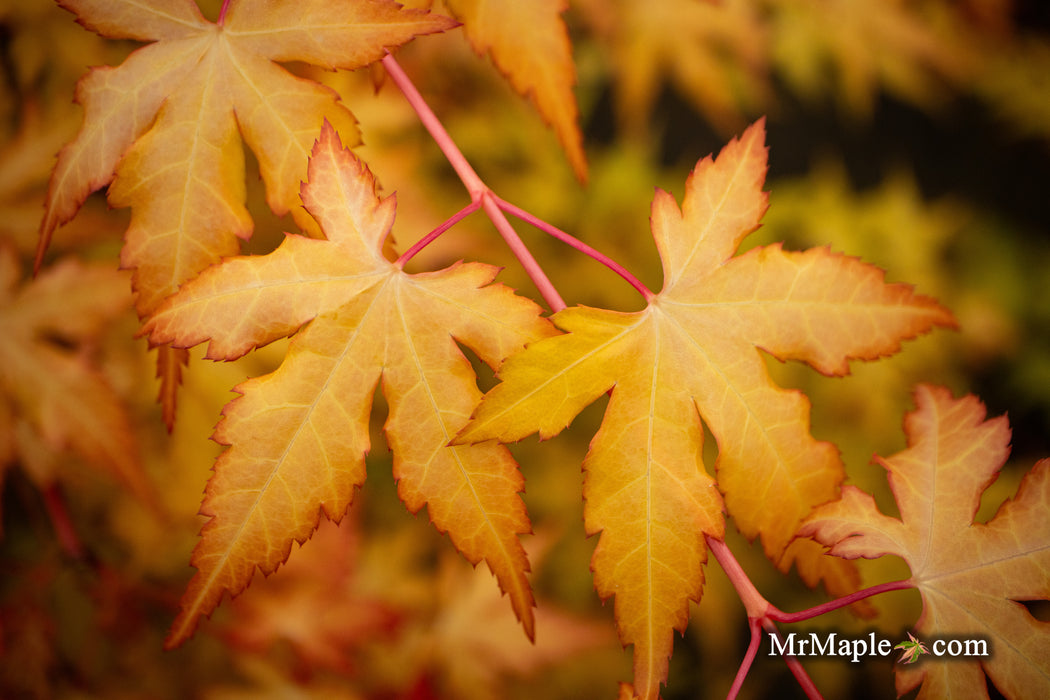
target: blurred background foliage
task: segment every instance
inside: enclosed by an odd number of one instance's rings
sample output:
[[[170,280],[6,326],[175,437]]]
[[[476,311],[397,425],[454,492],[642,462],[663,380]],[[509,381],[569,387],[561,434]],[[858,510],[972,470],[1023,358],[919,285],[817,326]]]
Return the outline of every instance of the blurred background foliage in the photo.
[[[854,364],[851,377],[829,380],[796,363],[768,362],[777,382],[804,390],[813,401],[813,434],[839,445],[851,481],[874,493],[884,511],[896,512],[881,471],[868,462],[904,447],[901,420],[916,381],[935,382],[982,397],[992,416],[1008,412],[1015,433],[1012,460],[985,498],[979,518],[988,519],[1036,459],[1050,454],[1050,237],[1045,210],[1050,179],[1050,5],[1032,0],[572,0],[567,14],[578,72],[577,95],[591,172],[586,186],[575,179],[552,133],[491,65],[470,52],[459,31],[415,41],[398,58],[479,173],[497,193],[621,261],[654,290],[661,286],[659,263],[647,224],[654,185],[680,195],[693,164],[761,115],[768,116],[770,210],[747,246],[783,240],[788,247],[827,246],[874,263],[954,309],[961,329],[920,338],[888,361]],[[421,515],[410,517],[398,501],[381,429],[385,410],[377,396],[369,481],[339,528],[326,523],[280,572],[218,611],[192,642],[171,653],[160,647],[189,573],[188,562],[202,520],[196,513],[218,446],[207,440],[233,385],[277,366],[285,345],[277,343],[234,363],[214,364],[192,356],[173,434],[161,427],[151,354],[138,338],[129,296],[127,309],[89,342],[46,337],[56,350],[87,361],[121,399],[143,467],[157,490],[159,506],[146,507],[82,452],[26,417],[13,376],[0,366],[0,464],[3,487],[0,595],[0,696],[7,698],[611,698],[631,664],[614,637],[610,610],[593,593],[587,562],[595,542],[582,532],[580,463],[605,405],[601,400],[556,439],[512,446],[523,467],[535,535],[528,538],[540,600],[537,646],[529,645],[486,570],[473,571]],[[0,319],[28,287],[44,190],[56,150],[76,132],[81,114],[72,101],[75,81],[90,65],[117,64],[135,45],[101,40],[48,0],[0,2],[0,246],[22,271],[4,271]],[[394,234],[402,250],[468,202],[464,190],[397,91],[375,71],[329,73],[288,66],[336,88],[361,122],[365,144],[357,150],[400,204]],[[711,564],[704,596],[674,654],[665,699],[724,697],[748,643],[744,610],[718,566]],[[518,228],[567,301],[630,311],[643,306],[636,292],[599,264],[525,226]],[[43,274],[66,257],[113,270],[128,217],[95,195],[74,221],[56,234]],[[535,292],[484,218],[475,214],[414,259],[410,270],[432,269],[466,257],[505,266],[503,281],[529,295]],[[892,697],[891,660],[855,666],[832,660],[806,663],[826,697]],[[795,610],[823,601],[822,594],[777,571],[730,527],[729,542],[760,591],[783,610]],[[873,600],[879,616],[869,621],[842,611],[814,621],[814,626],[901,636],[920,612],[917,593],[899,591]],[[760,655],[744,687],[743,698],[802,696],[781,660]],[[295,225],[268,213],[259,183],[249,177],[249,203],[257,229],[245,252],[267,252]],[[873,561],[861,566],[868,584],[908,575],[900,561]],[[218,2],[203,7],[214,19]]]

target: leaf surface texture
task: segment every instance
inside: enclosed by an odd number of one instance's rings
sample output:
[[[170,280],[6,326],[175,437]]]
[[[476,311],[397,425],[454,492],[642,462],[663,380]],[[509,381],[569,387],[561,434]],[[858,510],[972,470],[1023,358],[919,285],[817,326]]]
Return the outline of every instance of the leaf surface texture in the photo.
[[[149,42],[119,66],[94,68],[79,82],[75,99],[85,107],[85,123],[74,141],[63,148],[51,179],[42,229],[44,246],[56,226],[71,219],[90,192],[111,182],[110,204],[134,210],[121,262],[134,270],[139,312],[145,317],[182,283],[222,257],[237,253],[237,236],[250,236],[252,223],[245,206],[243,139],[258,157],[270,207],[279,215],[298,208],[297,221],[308,220],[298,205],[297,183],[304,179],[308,154],[324,119],[332,123],[349,143],[359,140],[355,120],[330,89],[291,74],[274,61],[301,61],[329,68],[356,68],[383,57],[384,48],[400,45],[416,35],[448,28],[447,18],[402,8],[385,0],[350,3],[316,0],[276,5],[255,0],[234,1],[221,26],[205,20],[192,0],[131,2],[126,0],[64,0],[62,6],[77,14],[79,23],[109,38]]]
[[[686,628],[689,601],[701,598],[707,536],[723,537],[723,507],[747,537],[760,536],[766,553],[778,563],[799,525],[815,506],[835,498],[843,473],[837,450],[809,434],[809,403],[801,393],[778,388],[769,378],[759,348],[779,358],[802,360],[825,374],[844,375],[850,358],[872,359],[898,351],[901,340],[954,322],[948,311],[904,285],[884,283],[882,270],[823,248],[791,253],[774,244],[734,256],[742,240],[757,227],[766,208],[764,122],[758,122],[714,158],[701,159],[688,179],[681,209],[671,194],[658,190],[652,205],[651,228],[664,266],[664,287],[636,314],[573,306],[552,317],[566,334],[535,343],[500,367],[501,383],[489,392],[458,440],[465,443],[495,438],[509,443],[537,431],[542,439],[562,431],[583,408],[611,389],[606,415],[585,459],[585,524],[589,533],[602,533],[591,564],[600,596],[614,596],[621,641],[635,645],[635,688],[641,697],[654,698],[666,676],[673,631]],[[717,482],[703,469],[701,419],[718,441]]]
[[[480,395],[473,370],[457,343],[466,345],[493,367],[525,343],[555,333],[535,304],[492,282],[498,269],[483,264],[457,264],[437,272],[409,275],[383,257],[381,248],[394,218],[394,198],[377,199],[372,175],[339,141],[333,127],[326,125],[310,159],[309,182],[303,186],[303,202],[327,237],[321,240],[292,234],[270,255],[233,258],[206,271],[163,305],[144,327],[153,341],[187,347],[209,339],[208,357],[234,359],[256,346],[295,333],[283,364],[274,373],[246,381],[236,389],[243,395],[228,405],[214,438],[229,447],[218,460],[201,511],[210,518],[192,560],[198,571],[190,584],[168,642],[174,646],[191,633],[199,616],[210,613],[226,590],[236,594],[248,584],[256,567],[268,574],[287,558],[293,540],[304,542],[316,528],[320,511],[339,521],[365,477],[365,456],[370,447],[368,421],[375,388],[380,382],[391,409],[384,428],[394,456],[394,474],[402,500],[413,513],[427,504],[431,520],[473,564],[486,560],[531,637],[533,597],[526,577],[528,562],[517,536],[531,529],[520,495],[524,480],[504,446],[447,446],[468,419]]]

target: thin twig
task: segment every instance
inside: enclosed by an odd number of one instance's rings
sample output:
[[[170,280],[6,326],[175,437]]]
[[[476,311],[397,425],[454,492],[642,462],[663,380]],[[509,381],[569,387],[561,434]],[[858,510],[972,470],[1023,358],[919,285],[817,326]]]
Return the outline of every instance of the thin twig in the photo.
[[[796,613],[786,613],[771,605],[767,616],[774,620],[791,623],[810,619],[849,605],[865,598],[890,591],[914,588],[914,584],[910,579],[890,582],[876,585],[804,610]]]
[[[641,294],[646,301],[650,300],[656,295],[624,267],[601,252],[566,232],[493,194],[500,208],[510,214],[524,221],[601,263],[624,279]]]
[[[421,250],[442,234],[467,216],[475,212],[480,208],[481,204],[480,200],[473,201],[418,241],[414,244],[399,257],[395,264],[402,267]]]
[[[381,61],[394,83],[398,86],[469,192],[472,202],[480,202],[482,207],[550,308],[554,311],[562,310],[566,305],[542,268],[522,241],[494,200],[492,191],[479,177],[394,57],[388,53]]]
[[[790,670],[810,700],[822,700],[822,696],[815,684],[807,673],[799,660],[793,655],[790,654],[783,657]],[[776,637],[782,644],[783,641],[778,630],[772,620],[767,617],[761,621],[762,625],[771,637]]]
[[[739,693],[746,677],[757,654],[760,645],[762,633],[761,634],[760,620],[749,618],[748,622],[750,631],[751,637],[746,654],[739,667],[730,690],[727,694],[727,700],[735,700]]]

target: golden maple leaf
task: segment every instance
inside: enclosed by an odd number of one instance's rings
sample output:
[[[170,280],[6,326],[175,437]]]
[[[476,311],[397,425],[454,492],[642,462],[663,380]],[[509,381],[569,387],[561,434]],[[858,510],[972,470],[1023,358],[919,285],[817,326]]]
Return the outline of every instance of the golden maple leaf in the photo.
[[[146,318],[167,297],[209,265],[239,251],[238,237],[250,237],[253,223],[245,206],[243,139],[257,157],[270,208],[279,216],[291,211],[301,229],[314,225],[298,202],[298,184],[304,179],[309,151],[324,119],[335,125],[345,141],[355,143],[360,139],[354,117],[330,88],[292,75],[274,62],[302,61],[327,68],[357,68],[382,58],[387,47],[399,46],[417,35],[444,30],[454,24],[449,18],[406,9],[389,0],[346,1],[310,0],[276,4],[253,0],[235,0],[218,24],[207,21],[192,0],[63,0],[62,6],[77,14],[79,23],[108,38],[153,42],[132,53],[120,66],[93,68],[78,84],[75,99],[85,107],[85,122],[75,139],[62,149],[50,181],[38,250],[38,263],[56,227],[72,219],[90,192],[109,184],[109,204],[133,209],[120,263],[132,270],[138,314]],[[174,394],[186,355],[164,348],[158,358],[158,376],[162,378],[161,398],[169,428],[174,416]]]
[[[199,615],[211,613],[225,591],[240,592],[257,568],[269,574],[287,558],[292,541],[305,541],[317,526],[320,510],[333,520],[340,519],[365,476],[364,458],[369,449],[368,418],[375,386],[381,381],[391,409],[385,427],[401,498],[414,513],[427,503],[431,520],[473,564],[485,558],[531,637],[533,622],[527,559],[517,536],[530,528],[520,496],[523,480],[511,456],[501,445],[446,446],[468,419],[480,395],[473,370],[456,343],[462,342],[493,368],[525,343],[555,333],[535,304],[492,282],[498,269],[482,264],[457,264],[440,271],[410,275],[382,255],[383,242],[393,222],[395,199],[378,200],[372,175],[340,142],[334,128],[326,124],[310,158],[309,183],[303,185],[302,200],[326,236],[323,240],[290,234],[271,255],[234,258],[207,270],[166,302],[143,327],[153,342],[190,346],[209,339],[208,358],[232,359],[255,347],[297,331],[283,364],[275,373],[250,380],[236,388],[243,396],[228,404],[214,438],[230,447],[218,460],[201,511],[210,517],[192,560],[198,571],[189,586],[168,643],[175,646],[192,633]]]
[[[121,262],[135,271],[139,315],[147,315],[182,283],[220,258],[237,252],[236,236],[250,236],[251,221],[244,207],[244,160],[240,143],[242,136],[259,160],[270,206],[279,216],[298,207],[298,184],[305,176],[308,152],[325,118],[337,127],[345,141],[358,141],[354,118],[329,88],[295,77],[273,62],[302,61],[330,68],[355,68],[382,58],[385,48],[399,45],[420,34],[449,28],[448,18],[405,9],[387,0],[352,3],[311,0],[272,6],[259,0],[234,1],[220,25],[205,20],[192,0],[148,0],[144,2],[84,0],[64,0],[62,6],[76,13],[80,23],[106,37],[152,42],[131,54],[121,66],[95,68],[78,83],[76,99],[85,106],[85,123],[75,140],[62,149],[51,180],[41,232],[43,249],[55,228],[71,218],[90,192],[111,182],[110,204],[134,209]],[[299,211],[297,222],[309,218]]]
[[[810,101],[829,93],[857,116],[869,117],[874,108],[881,89],[921,107],[932,107],[947,96],[955,85],[964,85],[974,80],[975,69],[983,60],[976,59],[974,47],[980,43],[965,20],[967,11],[955,3],[929,3],[888,0],[877,5],[840,0],[827,0],[818,4],[803,0],[781,0],[770,5],[770,51],[778,72],[793,91]],[[1000,14],[1006,6],[1001,4],[993,13]]]
[[[592,563],[599,595],[614,596],[622,642],[635,644],[635,687],[642,697],[655,698],[666,676],[674,629],[685,630],[689,601],[701,598],[706,536],[723,537],[723,502],[745,536],[761,536],[767,554],[778,563],[803,518],[816,506],[835,498],[843,470],[835,447],[815,440],[809,433],[809,403],[801,393],[777,388],[768,377],[759,348],[781,359],[800,359],[827,375],[845,375],[850,358],[873,359],[899,350],[901,340],[954,322],[949,312],[905,285],[884,283],[882,270],[823,248],[791,253],[774,244],[733,257],[743,238],[756,229],[766,208],[764,126],[761,120],[724,148],[718,159],[703,158],[689,177],[681,211],[670,194],[658,189],[652,208],[652,229],[665,271],[664,287],[641,312],[626,313],[583,307],[566,308],[552,318],[566,334],[531,344],[500,367],[501,383],[486,395],[473,420],[456,439],[469,444],[495,438],[510,443],[538,430],[541,439],[558,433],[587,405],[611,389],[606,415],[585,459],[585,522],[588,533],[602,533]],[[702,418],[718,442],[718,488],[702,467]]]
[[[614,75],[617,116],[627,134],[633,137],[644,136],[651,127],[650,117],[663,89],[672,87],[722,132],[732,133],[746,123],[744,116],[748,111],[762,113],[773,100],[768,77],[768,31],[763,22],[763,10],[750,1],[713,2],[709,0],[664,0],[658,3],[629,0],[577,0],[582,19],[592,26],[607,50]]]
[[[888,458],[875,458],[885,469],[901,515],[900,519],[881,514],[871,496],[852,485],[844,486],[841,500],[819,507],[801,529],[827,545],[834,556],[874,558],[888,554],[901,556],[911,568],[911,580],[922,595],[923,612],[914,630],[919,637],[982,640],[988,644],[989,656],[978,659],[927,659],[925,663],[896,669],[898,696],[922,685],[918,698],[986,697],[984,673],[1005,697],[1044,697],[1050,695],[1050,623],[1033,618],[1016,600],[1050,600],[1050,459],[1041,460],[1024,478],[1014,498],[1004,503],[988,523],[973,522],[984,491],[993,482],[1009,455],[1010,430],[1005,417],[987,420],[984,406],[972,395],[956,400],[946,388],[922,385],[915,389],[916,410],[904,418],[908,448]]]
[[[578,110],[572,90],[576,76],[568,30],[561,16],[569,6],[567,0],[533,0],[527,3],[516,0],[445,0],[450,12],[463,23],[465,34],[478,54],[488,53],[497,67],[505,74],[516,91],[532,99],[541,115],[554,129],[578,178],[586,180],[587,166],[580,131],[577,124]]]

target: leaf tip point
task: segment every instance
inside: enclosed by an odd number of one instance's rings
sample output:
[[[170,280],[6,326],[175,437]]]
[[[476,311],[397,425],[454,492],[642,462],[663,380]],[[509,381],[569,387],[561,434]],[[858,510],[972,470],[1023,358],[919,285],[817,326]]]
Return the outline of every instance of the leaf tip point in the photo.
[[[315,155],[319,148],[323,145],[331,143],[334,140],[338,147],[342,147],[342,142],[337,130],[327,117],[323,117],[322,123],[318,138],[314,140],[313,155]]]

